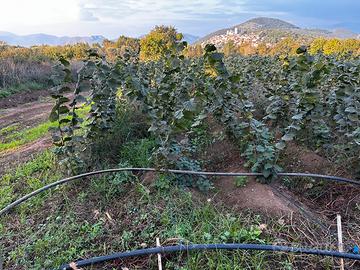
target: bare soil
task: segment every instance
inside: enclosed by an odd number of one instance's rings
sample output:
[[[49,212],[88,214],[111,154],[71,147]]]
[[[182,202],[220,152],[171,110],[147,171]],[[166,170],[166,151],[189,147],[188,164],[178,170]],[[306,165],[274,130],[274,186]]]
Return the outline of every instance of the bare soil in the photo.
[[[10,108],[0,111],[0,129],[13,125],[17,125],[21,129],[30,128],[48,120],[49,113],[53,105],[53,101],[50,99],[44,99]],[[46,136],[35,141],[22,146],[11,151],[6,151],[0,154],[0,176],[9,168],[13,167],[17,164],[25,162],[32,158],[36,154],[51,146],[51,140],[49,136]],[[28,99],[35,98],[33,97]]]
[[[343,225],[343,231],[346,232],[344,238],[345,246],[351,246],[355,243],[360,243],[360,220],[359,216],[360,202],[360,187],[348,184],[316,180],[312,181],[308,179],[298,179],[292,178],[291,191],[282,185],[280,181],[270,184],[274,189],[279,191],[286,196],[290,196],[300,203],[306,209],[310,209],[312,216],[316,215],[316,220],[324,225],[328,225],[336,223],[336,215],[341,214]],[[284,157],[281,165],[286,171],[293,172],[306,172],[340,176],[355,179],[355,177],[349,171],[344,169],[339,165],[335,165],[325,158],[302,146],[291,143],[286,149]],[[331,229],[336,233],[336,227]]]
[[[356,204],[360,204],[360,188],[352,185],[338,183],[336,182],[325,182],[323,185],[320,181],[312,182],[306,180],[297,184],[297,192],[301,195],[301,199],[308,205],[312,204],[312,208],[322,212],[329,216],[333,215],[335,212],[339,213],[343,211],[347,214],[351,211],[350,209],[356,207]],[[296,172],[306,172],[330,175],[335,175],[352,179],[355,179],[349,171],[342,170],[340,166],[335,166],[325,158],[301,146],[292,143],[287,147],[283,161],[283,166],[287,171]],[[322,187],[316,192],[311,191],[318,185]],[[307,196],[307,193],[312,194]],[[307,197],[309,200],[306,202]]]
[[[37,154],[50,147],[52,143],[50,136],[45,136],[45,137],[17,148],[13,151],[7,151],[3,153],[0,153],[0,176],[8,170],[18,164],[23,163],[33,158],[35,154]]]
[[[233,207],[240,210],[243,209],[247,209],[274,215],[290,214],[292,212],[297,212],[297,209],[293,207],[289,201],[275,194],[270,186],[257,182],[255,178],[251,177],[247,177],[247,184],[243,187],[236,187],[234,177],[219,177],[214,183],[216,190],[216,195],[214,196],[214,200],[219,201],[230,207]],[[205,154],[210,163],[207,170],[215,170],[227,172],[248,172],[248,169],[244,168],[244,161],[237,147],[229,141],[227,139],[213,143],[208,149]]]
[[[48,99],[48,100],[37,101],[21,105],[11,108],[0,111],[0,129],[12,125],[17,124],[24,128],[32,127],[38,124],[47,120],[50,111],[54,104],[52,100]]]
[[[286,164],[287,168],[295,172],[295,171],[312,173],[325,174],[331,173],[333,167],[330,162],[316,153],[302,146],[300,146],[290,141],[285,149],[284,154],[284,160],[286,160]]]
[[[34,91],[24,92],[14,94],[9,97],[0,99],[0,109],[4,109],[13,107],[17,107],[19,105],[24,104],[38,100],[40,97],[44,97],[49,96],[49,90],[38,90]]]
[[[218,190],[214,198],[215,200],[219,200],[227,205],[240,210],[246,209],[247,210],[254,210],[268,214],[282,215],[283,214],[289,214],[297,211],[290,202],[274,193],[270,186],[258,182],[253,178],[248,177],[248,183],[243,187],[236,187],[234,177],[221,177],[215,182],[215,186]],[[228,167],[225,171],[232,172],[244,172],[244,170]]]
[[[12,96],[6,101],[6,99],[0,99],[0,129],[13,125],[17,125],[21,129],[25,129],[33,127],[43,122],[47,121],[51,110],[55,102],[49,97],[49,90],[39,90],[41,91],[36,91],[21,93],[22,98],[16,94]],[[36,154],[50,147],[51,145],[51,140],[49,135],[46,136],[37,140],[10,151],[5,151],[4,153],[0,153],[0,176],[9,168],[29,160]],[[72,93],[68,93],[64,96],[71,98]],[[2,105],[9,108],[3,109]]]

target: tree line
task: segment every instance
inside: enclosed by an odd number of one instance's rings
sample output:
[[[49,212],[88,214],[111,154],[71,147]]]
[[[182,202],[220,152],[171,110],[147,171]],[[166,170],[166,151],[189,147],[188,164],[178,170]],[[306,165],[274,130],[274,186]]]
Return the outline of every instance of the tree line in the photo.
[[[128,50],[139,55],[141,61],[155,61],[175,49],[175,43],[183,38],[182,34],[177,32],[175,28],[171,26],[156,26],[148,34],[140,38],[133,38],[124,36],[120,36],[117,40],[104,40],[102,44],[97,44],[91,45],[84,43],[80,43],[71,45],[55,46],[44,45],[27,48],[16,46],[12,46],[0,41],[0,58],[11,58],[17,61],[52,61],[63,57],[70,60],[81,60],[85,58],[89,49],[95,47],[101,50],[106,58],[111,61],[122,55]],[[303,40],[292,37],[287,37],[274,44],[262,42],[256,44],[249,42],[244,42],[237,45],[231,40],[224,44],[221,51],[227,56],[236,54],[245,55],[251,55],[255,54],[262,55],[295,55],[298,47],[302,45],[308,45],[310,54],[323,53],[326,55],[342,55],[347,54],[360,55],[360,40],[356,39],[318,38],[313,39],[310,43],[304,44]],[[185,48],[185,56],[192,57],[197,57],[203,55],[203,47],[199,44],[189,45]]]

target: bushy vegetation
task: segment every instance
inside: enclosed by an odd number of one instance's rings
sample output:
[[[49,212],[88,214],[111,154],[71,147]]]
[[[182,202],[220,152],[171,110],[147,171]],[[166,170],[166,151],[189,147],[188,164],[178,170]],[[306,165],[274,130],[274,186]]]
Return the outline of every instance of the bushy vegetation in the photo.
[[[360,43],[359,39],[316,38],[304,41],[304,40],[289,36],[289,37],[281,39],[280,41],[269,44],[270,43],[260,43],[255,45],[250,42],[244,42],[240,44],[236,44],[231,40],[224,44],[222,51],[227,56],[239,54],[244,56],[255,55],[273,56],[280,55],[296,55],[296,50],[302,45],[309,45],[309,53],[313,55],[318,53],[322,53],[326,55],[332,55],[343,56],[349,54],[359,56],[360,54]],[[189,49],[189,56],[199,56],[202,54],[201,45],[195,45]]]
[[[141,48],[140,53],[140,59],[145,61],[149,61],[158,60],[163,56],[172,52],[175,48],[176,42],[182,40],[182,34],[178,33],[174,27],[160,26],[156,26],[152,31],[140,40],[140,44]]]
[[[308,53],[306,47],[298,47],[296,57],[283,57],[275,58],[255,56],[250,58],[234,57],[224,59],[214,46],[207,44],[203,57],[195,59],[185,58],[183,54],[186,44],[177,41],[164,57],[156,61],[140,62],[136,53],[132,57],[129,53],[114,63],[107,63],[101,60],[99,52],[92,51],[79,76],[74,99],[69,107],[64,104],[69,100],[61,94],[70,87],[62,84],[53,96],[57,102],[52,113],[52,120],[59,123],[57,130],[54,134],[55,143],[67,160],[80,164],[82,159],[74,149],[86,147],[90,152],[84,156],[91,156],[92,138],[98,138],[111,131],[112,123],[116,117],[117,92],[121,91],[121,104],[126,107],[135,100],[147,118],[150,132],[156,139],[157,147],[153,157],[157,166],[170,166],[183,169],[201,169],[196,160],[196,152],[191,145],[194,129],[206,123],[208,117],[213,117],[222,124],[230,137],[237,142],[252,171],[263,173],[263,180],[270,181],[281,169],[277,164],[278,158],[288,142],[295,140],[325,152],[339,151],[348,157],[348,165],[354,169],[359,166],[359,98],[358,94],[359,78],[359,59],[354,57],[339,62],[336,57],[330,57],[320,54],[313,56]],[[83,137],[74,136],[74,132],[79,129],[78,123],[83,121],[76,112],[78,100],[84,100],[81,91],[89,79],[91,87],[89,123]],[[253,96],[253,85],[257,82],[263,85],[262,111],[256,111]],[[69,63],[63,60],[65,70],[69,68]],[[71,120],[63,121],[63,117],[70,117]],[[65,83],[69,82],[71,78],[65,78]],[[184,158],[188,160],[181,164]]]
[[[74,64],[74,69],[78,68],[76,63],[85,57],[87,51],[90,47],[89,45],[80,43],[82,44],[59,46],[35,46],[28,48],[14,46],[10,46],[5,44],[0,45],[0,98],[7,97],[20,92],[27,92],[40,89],[47,89],[53,86],[53,83],[51,77],[54,73],[52,67],[57,59],[60,57],[71,59]]]
[[[51,63],[47,62],[40,62],[29,60],[22,60],[8,57],[10,58],[0,58],[0,98],[9,96],[18,92],[21,92],[25,90],[33,90],[40,89],[43,87],[48,87],[50,84],[50,76],[52,75],[51,68]]]
[[[77,69],[77,62],[81,62],[87,57],[89,49],[95,48],[104,55],[108,62],[116,62],[117,58],[122,56],[128,51],[139,55],[139,61],[151,61],[158,60],[165,55],[174,51],[176,47],[176,43],[182,39],[182,34],[178,33],[174,27],[168,26],[156,26],[152,31],[140,39],[130,38],[121,35],[116,41],[104,40],[103,44],[95,44],[91,46],[84,43],[60,46],[35,46],[28,48],[7,45],[4,43],[0,44],[0,98],[8,96],[20,92],[53,87],[53,82],[49,79],[54,72],[51,67],[60,56],[71,61],[74,65],[75,72]],[[255,45],[249,42],[245,42],[241,44],[235,44],[231,40],[223,46],[222,51],[226,56],[231,56],[239,54],[244,56],[253,55],[269,55],[273,56],[280,55],[296,55],[296,50],[300,45],[309,44],[309,51],[311,54],[322,53],[326,55],[332,55],[345,56],[349,54],[357,57],[360,53],[360,41],[356,39],[334,39],[316,38],[311,41],[299,39],[295,37],[287,37],[273,44],[263,43]],[[184,56],[189,57],[201,57],[204,52],[204,48],[199,44],[191,46],[187,46],[184,51]]]
[[[125,175],[119,174],[112,177],[101,177],[83,183],[61,188],[61,192],[49,193],[36,199],[18,211],[22,217],[14,224],[5,223],[5,219],[0,219],[0,244],[2,248],[5,264],[10,269],[35,269],[54,268],[81,257],[90,257],[97,254],[109,253],[153,246],[155,237],[160,237],[164,245],[179,243],[202,243],[225,242],[263,243],[272,240],[271,236],[264,232],[260,225],[264,222],[259,215],[248,213],[236,214],[221,206],[214,206],[211,202],[203,201],[190,193],[175,187],[169,188],[159,185],[160,178],[153,185],[148,186],[132,176],[132,182],[128,183]],[[264,268],[276,263],[268,261],[269,256],[262,252],[239,252],[212,251],[177,255],[162,259],[166,269],[199,269],[204,268],[213,269],[221,267],[236,269],[242,269],[242,265],[258,269]],[[14,189],[4,189],[7,180],[8,185],[18,181],[22,193],[53,180],[60,175],[54,174],[54,156],[47,152],[27,164],[18,168],[15,175],[6,175],[2,180],[0,207],[14,197]],[[142,260],[122,262],[121,265],[133,269],[153,269],[158,264],[153,256]],[[286,256],[274,254],[270,257],[281,265],[290,260]],[[96,269],[108,269],[115,266],[110,263]],[[35,222],[25,218],[32,213]],[[69,192],[77,195],[68,197]]]

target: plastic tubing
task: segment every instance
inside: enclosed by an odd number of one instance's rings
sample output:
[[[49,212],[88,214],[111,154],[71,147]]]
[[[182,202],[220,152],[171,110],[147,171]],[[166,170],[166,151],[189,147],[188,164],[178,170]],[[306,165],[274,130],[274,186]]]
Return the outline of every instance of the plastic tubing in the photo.
[[[121,252],[82,260],[75,262],[77,267],[83,267],[114,260],[147,255],[162,253],[169,253],[186,251],[197,250],[252,250],[263,251],[282,252],[304,254],[334,257],[355,260],[360,260],[360,254],[345,253],[336,251],[305,248],[285,246],[268,245],[258,244],[192,244],[190,245],[185,245],[167,246],[152,248],[134,250],[134,251]],[[65,270],[72,269],[68,263],[60,267],[60,269]]]
[[[36,190],[26,195],[11,203],[4,208],[0,210],[0,216],[6,213],[13,208],[38,194],[47,190],[74,180],[82,178],[89,176],[97,175],[107,173],[130,171],[134,172],[137,171],[148,171],[168,173],[181,174],[191,175],[214,176],[234,176],[232,177],[241,176],[262,176],[262,173],[256,173],[238,172],[234,173],[228,172],[214,172],[194,171],[180,170],[166,169],[144,168],[117,168],[113,169],[110,169],[90,172],[70,177],[54,182]],[[357,181],[345,178],[334,176],[330,176],[317,174],[299,173],[278,173],[277,176],[303,177],[309,177],[345,183],[347,183],[360,186],[360,181]]]

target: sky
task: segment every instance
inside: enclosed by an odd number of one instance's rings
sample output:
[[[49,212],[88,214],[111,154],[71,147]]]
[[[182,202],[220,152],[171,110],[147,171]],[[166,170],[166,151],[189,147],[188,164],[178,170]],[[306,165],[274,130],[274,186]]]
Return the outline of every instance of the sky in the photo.
[[[320,28],[325,29],[346,28],[360,34],[360,0],[238,0],[89,0],[0,0],[0,31],[6,31],[22,35],[26,34],[43,33],[61,36],[76,36],[103,35],[108,38],[115,38],[122,34],[135,37],[145,34],[155,25],[173,25],[181,32],[199,36],[203,36],[213,31],[238,24],[252,18],[261,16],[281,19],[305,28]]]

